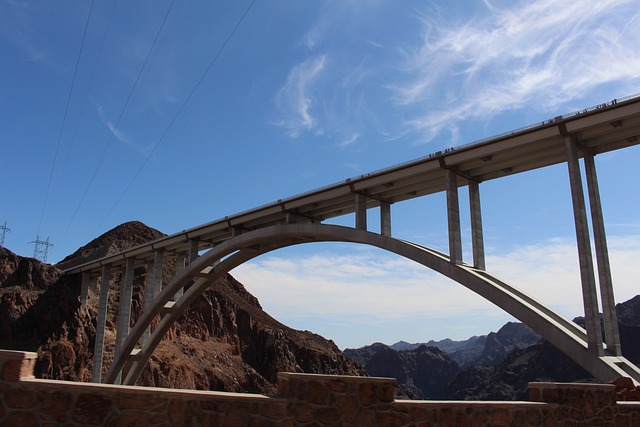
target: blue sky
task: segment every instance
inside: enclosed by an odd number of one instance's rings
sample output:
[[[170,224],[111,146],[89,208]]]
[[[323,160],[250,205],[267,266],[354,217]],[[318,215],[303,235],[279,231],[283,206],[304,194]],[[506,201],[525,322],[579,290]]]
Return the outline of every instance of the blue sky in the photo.
[[[640,12],[635,1],[612,0],[558,1],[265,1],[103,1],[27,2],[0,0],[0,139],[2,146],[0,224],[7,223],[6,247],[21,255],[31,256],[36,235],[53,243],[48,260],[54,263],[123,221],[138,220],[169,234],[289,196],[563,114],[640,92]],[[313,330],[345,348],[372,343],[466,337],[495,330],[511,318],[463,288],[409,262],[370,248],[333,244],[318,244],[273,252],[233,271],[272,316],[295,328]],[[570,317],[582,314],[566,165],[561,165],[481,184],[488,270],[521,287]],[[618,302],[638,294],[640,243],[639,203],[635,179],[640,149],[636,147],[596,157]],[[439,249],[446,249],[444,194],[393,205],[393,235]],[[352,216],[333,222],[352,225]]]

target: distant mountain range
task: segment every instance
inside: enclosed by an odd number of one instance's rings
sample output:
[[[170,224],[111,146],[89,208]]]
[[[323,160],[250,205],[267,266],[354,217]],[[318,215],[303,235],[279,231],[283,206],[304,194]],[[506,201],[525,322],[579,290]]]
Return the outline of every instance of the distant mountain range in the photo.
[[[345,349],[344,354],[364,367],[368,374],[374,376],[391,376],[397,378],[401,397],[413,399],[496,400],[526,400],[528,396],[528,383],[535,381],[560,381],[564,382],[581,381],[596,381],[590,374],[522,323],[511,322],[506,324],[497,332],[492,332],[485,336],[474,336],[464,341],[455,341],[448,339],[423,343],[411,343],[400,341],[390,346],[378,343],[356,349]],[[640,364],[640,295],[616,306],[618,316],[622,347],[625,357],[636,364]],[[575,318],[579,324],[582,318]]]

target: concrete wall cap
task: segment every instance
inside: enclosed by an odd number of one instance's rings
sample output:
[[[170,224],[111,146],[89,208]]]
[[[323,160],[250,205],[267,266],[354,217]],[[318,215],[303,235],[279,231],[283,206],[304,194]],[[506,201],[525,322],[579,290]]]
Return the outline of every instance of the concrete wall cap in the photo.
[[[37,357],[37,353],[33,352],[18,351],[10,350],[0,350],[0,360],[15,360],[36,359]]]

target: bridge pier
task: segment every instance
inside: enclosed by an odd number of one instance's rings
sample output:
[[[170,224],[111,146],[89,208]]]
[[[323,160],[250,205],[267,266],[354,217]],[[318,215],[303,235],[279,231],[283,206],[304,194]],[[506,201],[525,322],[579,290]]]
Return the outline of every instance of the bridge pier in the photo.
[[[484,246],[482,221],[479,188],[479,183],[474,180],[469,180],[469,196],[470,210],[471,226],[472,240],[473,262],[474,267],[480,270],[485,270],[486,267],[485,262]]]
[[[391,204],[387,202],[380,202],[380,231],[383,236],[391,237]]]
[[[355,228],[361,230],[367,230],[367,208],[366,206],[367,198],[364,194],[356,193],[355,197],[356,197],[356,208],[355,212],[356,216],[356,221]]]
[[[459,202],[458,195],[457,174],[451,168],[445,168],[445,179],[447,206],[448,230],[449,242],[450,262],[456,264],[462,264],[463,260],[462,253],[461,228],[460,223]]]
[[[92,280],[91,275],[89,272],[83,272],[82,275],[81,288],[81,292],[80,301],[82,305],[86,305],[88,300],[88,293],[91,280]]]
[[[110,265],[108,264],[103,266],[100,287],[100,292],[99,303],[94,350],[94,359],[92,377],[92,382],[97,383],[101,383],[101,375],[104,350],[104,336],[106,325],[106,321],[108,302],[108,298],[110,279]]]
[[[147,281],[145,289],[145,295],[144,312],[148,311],[151,307],[155,298],[160,292],[162,284],[163,261],[164,253],[164,249],[156,249],[154,255],[154,260],[149,262],[147,266]],[[142,337],[142,345],[144,346],[150,337],[151,331],[149,326],[145,331]]]
[[[583,300],[588,347],[590,351],[599,356],[604,356],[602,335],[600,327],[596,285],[592,257],[582,180],[578,157],[577,144],[574,135],[566,135],[565,140],[565,145],[570,183],[574,216],[577,241]]]
[[[180,252],[176,254],[176,275],[180,274],[186,267],[185,262],[187,254],[184,252]],[[183,294],[184,290],[184,288],[180,288],[176,293],[174,297],[174,300],[178,300]]]
[[[584,158],[586,178],[590,203],[597,265],[604,324],[605,336],[605,341],[607,345],[607,350],[611,355],[618,356],[622,355],[618,326],[617,315],[615,309],[615,300],[613,290],[613,285],[611,272],[601,202],[594,157],[591,152],[584,152]]]
[[[127,258],[124,276],[121,280],[118,313],[118,318],[116,335],[115,354],[119,356],[123,344],[129,332],[130,317],[132,300],[132,294],[134,278],[135,262],[135,258]],[[118,385],[121,381],[121,377],[119,376],[116,381]]]

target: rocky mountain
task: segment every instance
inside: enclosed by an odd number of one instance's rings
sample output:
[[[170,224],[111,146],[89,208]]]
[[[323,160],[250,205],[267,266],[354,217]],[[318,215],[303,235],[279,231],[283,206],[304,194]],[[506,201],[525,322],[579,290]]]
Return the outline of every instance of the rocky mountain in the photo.
[[[361,364],[372,375],[386,375],[398,378],[403,396],[410,398],[437,398],[457,400],[526,400],[528,395],[528,383],[535,381],[589,382],[596,380],[582,368],[523,324],[511,322],[506,324],[497,332],[463,341],[442,340],[427,342],[434,347],[404,342],[399,342],[390,347],[380,343],[358,349],[346,349],[344,354]],[[616,306],[618,317],[621,343],[625,357],[636,364],[640,363],[640,295]],[[447,375],[442,376],[443,367],[425,355],[420,358],[412,354],[420,348],[436,348],[441,350],[460,366],[450,377],[452,371],[446,371]],[[432,376],[431,382],[441,387],[437,392],[425,389],[423,379],[417,380],[418,370],[425,376]],[[414,363],[424,363],[420,369]],[[378,360],[385,360],[385,366]],[[445,384],[448,375],[449,381]]]
[[[436,347],[431,347],[423,345],[414,349],[398,351],[381,343],[377,343],[360,349],[348,349],[343,352],[346,356],[364,363],[364,367],[368,374],[373,376],[397,378],[399,388],[399,396],[412,399],[440,399],[444,397],[443,390],[460,370],[457,363],[445,352]]]
[[[169,332],[155,351],[137,385],[245,392],[274,393],[277,371],[356,375],[366,375],[364,370],[342,354],[334,343],[310,332],[294,330],[278,322],[263,311],[257,299],[231,276],[227,275],[216,283],[195,301]],[[34,259],[20,257],[0,247],[0,348],[38,351],[36,370],[38,377],[82,381],[90,381],[98,297],[92,296],[86,306],[79,304],[80,278],[65,276],[57,266],[46,265]],[[101,236],[58,264],[66,267],[79,264],[160,237],[161,233],[138,222],[124,224]],[[115,342],[117,287],[113,282],[109,304],[110,310],[105,337],[105,370],[112,359]],[[144,268],[134,284],[134,299],[132,303],[132,322],[141,315],[144,296]],[[168,261],[164,272],[166,280],[172,275],[175,265]]]
[[[524,324],[516,322],[508,322],[497,332],[492,332],[487,335],[474,336],[466,340],[456,341],[449,339],[437,341],[431,340],[426,343],[410,343],[403,341],[398,342],[390,346],[393,350],[413,350],[421,346],[436,347],[445,352],[463,368],[470,365],[477,364],[496,366],[505,359],[510,352],[517,348],[525,348],[538,342],[541,337]],[[350,355],[358,352],[349,352]]]
[[[548,342],[544,342],[525,348],[515,348],[498,366],[473,365],[459,372],[444,391],[445,398],[453,400],[528,400],[528,383],[537,381],[582,382],[595,382],[594,378],[582,368]]]

